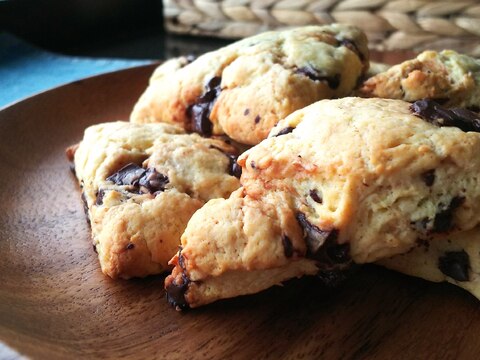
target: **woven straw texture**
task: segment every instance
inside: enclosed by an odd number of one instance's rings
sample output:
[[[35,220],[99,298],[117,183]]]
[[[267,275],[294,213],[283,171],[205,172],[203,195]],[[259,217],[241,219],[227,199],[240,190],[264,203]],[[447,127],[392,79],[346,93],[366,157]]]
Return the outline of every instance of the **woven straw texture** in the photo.
[[[335,22],[357,25],[367,33],[372,48],[378,50],[405,50],[442,49],[449,48],[480,57],[480,0],[324,0],[163,0],[167,29],[171,32],[232,38],[241,38],[272,29],[278,29],[311,24],[327,24]]]

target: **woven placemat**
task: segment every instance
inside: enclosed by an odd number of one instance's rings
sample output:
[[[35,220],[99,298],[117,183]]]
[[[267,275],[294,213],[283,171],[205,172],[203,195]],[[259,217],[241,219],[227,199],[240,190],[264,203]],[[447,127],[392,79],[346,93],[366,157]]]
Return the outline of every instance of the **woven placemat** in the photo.
[[[378,50],[404,50],[443,49],[448,48],[480,57],[480,0],[461,0],[457,1],[437,0],[163,0],[165,22],[168,30],[174,32],[230,38],[241,38],[268,30],[313,24],[327,24],[335,22],[357,25],[367,33],[371,48]]]

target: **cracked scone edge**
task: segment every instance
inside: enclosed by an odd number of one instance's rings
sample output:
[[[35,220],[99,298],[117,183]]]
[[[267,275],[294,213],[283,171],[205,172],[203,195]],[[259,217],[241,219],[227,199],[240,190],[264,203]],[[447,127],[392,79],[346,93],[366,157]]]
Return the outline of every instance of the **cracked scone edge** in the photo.
[[[196,134],[185,134],[184,130],[169,124],[134,124],[127,122],[115,122],[91,126],[86,129],[84,138],[73,153],[76,175],[82,188],[88,214],[91,224],[94,245],[98,253],[102,271],[113,278],[141,277],[162,272],[168,269],[167,262],[178,249],[181,235],[191,215],[208,200],[217,197],[227,196],[240,185],[238,179],[230,174],[231,157],[237,150],[220,139],[204,139]],[[152,190],[137,184],[133,186],[106,180],[129,163],[136,164],[147,180],[152,174],[143,170],[152,169],[157,188]],[[158,184],[166,176],[165,184]]]
[[[480,134],[462,131],[453,127],[437,127],[413,114],[409,103],[396,100],[346,98],[341,100],[322,101],[296,112],[280,122],[272,131],[269,138],[241,155],[239,162],[243,169],[241,181],[243,186],[228,199],[209,202],[193,216],[182,238],[182,252],[173,258],[174,271],[166,280],[167,291],[181,288],[186,300],[184,306],[196,307],[222,298],[256,292],[298,274],[294,269],[309,275],[325,266],[325,254],[321,254],[320,261],[306,257],[309,237],[315,237],[314,227],[328,233],[338,229],[337,245],[349,244],[349,254],[354,263],[372,262],[406,252],[417,246],[417,237],[424,237],[433,242],[445,232],[456,233],[474,228],[480,221],[480,187],[477,177],[480,172],[480,161],[476,155],[480,149]],[[233,245],[238,229],[228,227],[238,216],[222,219],[234,206],[230,205],[220,211],[221,205],[241,201],[264,210],[250,217],[249,227],[260,221],[270,230],[269,235],[263,237],[263,243],[252,235]],[[254,285],[242,289],[233,281],[227,294],[220,287],[223,273],[232,278],[231,272],[237,272]],[[289,258],[282,251],[283,237],[286,233],[297,257]],[[216,242],[223,244],[222,251],[231,253],[229,262],[215,257]],[[256,257],[244,255],[248,247],[261,246],[267,249],[252,251],[261,260],[245,261]],[[278,270],[268,284],[262,283],[261,275],[273,269]],[[262,207],[273,202],[279,208],[270,214]],[[334,268],[338,254],[326,252]],[[298,213],[304,214],[307,222],[302,225]],[[433,184],[428,174],[433,168],[435,176]],[[450,211],[454,197],[462,197]],[[289,219],[281,222],[283,226],[274,225],[281,219]],[[291,266],[292,274],[282,270]],[[447,224],[438,225],[440,218]]]
[[[225,134],[243,144],[256,144],[266,137],[276,122],[296,110],[321,99],[345,96],[354,88],[358,79],[368,70],[368,53],[366,37],[358,28],[335,24],[326,26],[311,26],[290,30],[263,33],[237,42],[226,47],[203,55],[187,65],[185,60],[170,60],[156,70],[147,89],[135,106],[131,116],[132,122],[159,122],[176,123],[190,130],[210,132],[214,134]],[[188,113],[200,101],[204,101],[201,106],[205,111],[207,130],[197,124],[192,127],[192,120]],[[213,78],[221,78],[220,93],[208,93],[211,88],[205,88]]]

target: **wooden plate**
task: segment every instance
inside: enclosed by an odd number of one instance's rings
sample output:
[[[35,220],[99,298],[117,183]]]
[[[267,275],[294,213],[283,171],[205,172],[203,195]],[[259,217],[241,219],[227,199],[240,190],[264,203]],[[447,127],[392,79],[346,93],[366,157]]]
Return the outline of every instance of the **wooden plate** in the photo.
[[[147,66],[104,75],[77,82],[40,94],[0,111],[0,339],[5,345],[0,353],[2,359],[16,352],[30,357],[47,359],[74,358],[241,358],[246,359],[269,358],[476,358],[480,350],[480,319],[479,302],[466,292],[446,284],[433,284],[372,266],[364,267],[338,290],[325,289],[314,279],[295,280],[258,294],[220,302],[180,314],[167,305],[162,287],[163,276],[127,281],[113,281],[102,275],[92,246],[77,185],[64,154],[65,147],[80,140],[86,127],[94,123],[127,118],[134,103],[145,87],[153,66]]]

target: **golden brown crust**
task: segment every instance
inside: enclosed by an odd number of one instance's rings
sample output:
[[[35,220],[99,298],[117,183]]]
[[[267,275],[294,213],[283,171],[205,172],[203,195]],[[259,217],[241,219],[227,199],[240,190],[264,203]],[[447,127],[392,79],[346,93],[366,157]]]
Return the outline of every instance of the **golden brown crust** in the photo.
[[[203,55],[188,65],[180,60],[171,60],[160,66],[153,75],[148,88],[138,101],[131,116],[131,121],[139,123],[154,122],[165,122],[185,126],[188,130],[203,131],[208,135],[210,131],[214,134],[225,134],[243,144],[256,144],[266,137],[276,122],[294,111],[320,99],[345,96],[351,91],[368,67],[368,52],[365,35],[355,27],[334,24],[326,26],[312,26],[277,32],[269,32],[248,38],[216,51]],[[200,129],[192,124],[192,108],[200,102],[211,107],[211,112],[205,111],[206,126],[213,129]],[[217,92],[209,84],[217,77],[220,82]]]
[[[417,58],[406,61],[368,79],[363,84],[360,89],[360,96],[399,99],[411,102],[425,98],[435,99],[442,102],[448,107],[457,107],[476,108],[480,107],[480,61],[450,50],[440,52],[426,51],[420,54]]]
[[[85,131],[85,136],[74,155],[76,174],[81,184],[91,223],[93,240],[103,272],[113,278],[141,277],[162,272],[168,269],[167,263],[178,249],[180,238],[190,217],[208,200],[219,197],[226,197],[239,186],[239,180],[231,174],[231,166],[236,153],[236,148],[219,139],[205,139],[196,134],[187,134],[180,128],[165,124],[135,124],[127,122],[115,122],[92,126]],[[127,170],[121,169],[128,164]]]
[[[356,263],[369,263],[407,252],[416,247],[419,237],[433,243],[445,233],[455,234],[475,228],[480,222],[480,133],[466,132],[454,127],[439,127],[413,113],[409,103],[400,100],[344,98],[336,100],[324,100],[297,111],[278,123],[266,140],[242,154],[238,162],[242,167],[241,187],[227,199],[212,200],[194,214],[182,236],[183,266],[176,269],[174,274],[190,280],[183,297],[192,306],[198,306],[222,298],[256,292],[292,277],[345,268],[352,261]],[[174,278],[167,278],[167,284],[171,284]]]

